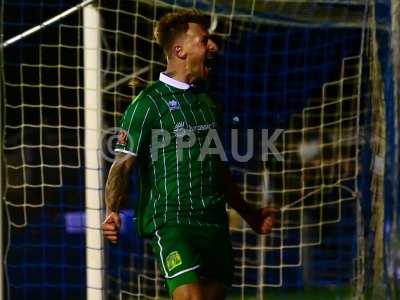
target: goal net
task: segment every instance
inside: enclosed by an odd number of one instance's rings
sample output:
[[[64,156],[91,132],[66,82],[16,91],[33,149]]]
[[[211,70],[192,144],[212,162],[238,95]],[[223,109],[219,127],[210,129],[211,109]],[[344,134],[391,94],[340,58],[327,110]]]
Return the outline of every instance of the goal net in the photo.
[[[148,242],[136,237],[133,206],[138,197],[134,184],[129,203],[121,210],[122,226],[119,245],[103,245],[99,228],[103,215],[102,197],[105,177],[113,159],[119,119],[133,98],[165,69],[166,62],[152,35],[157,20],[165,13],[179,9],[197,9],[209,16],[221,52],[210,81],[210,89],[224,107],[224,142],[234,178],[241,188],[244,199],[258,206],[268,205],[279,209],[279,226],[268,236],[257,236],[234,211],[229,211],[231,235],[235,261],[234,280],[229,299],[266,299],[298,297],[297,291],[326,299],[339,295],[361,299],[371,291],[377,299],[395,291],[396,271],[397,197],[398,183],[391,179],[396,174],[397,116],[387,112],[397,109],[395,71],[387,67],[395,58],[385,47],[377,48],[378,41],[390,49],[391,37],[398,29],[391,21],[396,11],[389,3],[359,0],[271,1],[139,0],[57,1],[31,1],[26,6],[41,12],[25,21],[18,5],[6,0],[3,5],[3,58],[2,90],[3,102],[4,204],[6,293],[9,299],[81,299],[101,295],[106,299],[168,299],[165,284]],[[248,148],[248,130],[254,131],[255,153],[247,163],[238,163],[233,152],[245,154]],[[267,130],[278,152],[265,154],[261,137]],[[239,132],[238,150],[231,146],[231,128]],[[46,21],[33,34],[17,35],[22,31]],[[16,29],[11,15],[22,21]],[[385,250],[391,253],[384,263]]]

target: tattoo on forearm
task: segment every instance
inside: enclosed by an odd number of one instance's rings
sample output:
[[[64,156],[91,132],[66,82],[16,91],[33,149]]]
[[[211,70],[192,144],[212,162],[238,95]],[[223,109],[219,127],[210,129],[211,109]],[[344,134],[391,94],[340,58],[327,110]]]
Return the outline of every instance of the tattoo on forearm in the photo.
[[[106,184],[105,193],[105,199],[108,209],[114,212],[118,212],[121,205],[126,199],[129,191],[129,175],[124,168],[122,164],[115,163],[111,168],[109,174]]]

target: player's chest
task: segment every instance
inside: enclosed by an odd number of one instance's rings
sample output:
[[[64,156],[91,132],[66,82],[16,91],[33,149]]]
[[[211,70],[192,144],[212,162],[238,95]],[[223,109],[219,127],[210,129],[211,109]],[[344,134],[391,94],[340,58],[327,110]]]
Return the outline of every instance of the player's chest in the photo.
[[[217,127],[216,120],[215,110],[204,101],[190,98],[185,98],[177,96],[170,99],[166,99],[163,104],[157,126],[160,129],[166,130],[174,136],[178,136],[183,134],[189,130],[191,130],[196,136],[206,134],[209,130]]]

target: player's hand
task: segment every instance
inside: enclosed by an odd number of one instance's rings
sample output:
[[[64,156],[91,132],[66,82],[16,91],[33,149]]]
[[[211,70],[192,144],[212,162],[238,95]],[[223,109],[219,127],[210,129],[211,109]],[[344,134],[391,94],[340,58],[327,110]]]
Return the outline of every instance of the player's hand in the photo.
[[[120,229],[121,221],[119,214],[115,212],[110,212],[103,223],[101,227],[102,228],[104,237],[113,243],[117,243],[118,239],[119,229]]]
[[[256,232],[260,234],[269,234],[277,223],[276,216],[278,212],[278,210],[273,208],[268,207],[264,207],[256,210],[249,215],[247,216],[246,220],[250,227]]]

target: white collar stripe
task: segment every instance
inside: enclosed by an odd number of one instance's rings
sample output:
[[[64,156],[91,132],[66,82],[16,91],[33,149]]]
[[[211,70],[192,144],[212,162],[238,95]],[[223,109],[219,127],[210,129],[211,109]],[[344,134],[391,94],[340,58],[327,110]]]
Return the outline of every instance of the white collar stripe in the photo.
[[[166,84],[174,87],[179,89],[186,90],[190,88],[190,85],[184,82],[179,81],[172,78],[166,75],[165,73],[161,72],[159,78],[160,81]]]

